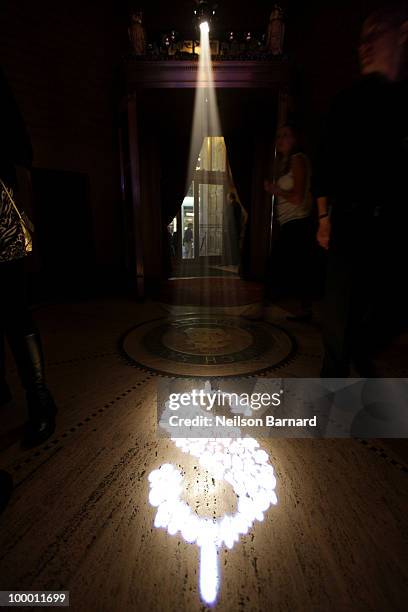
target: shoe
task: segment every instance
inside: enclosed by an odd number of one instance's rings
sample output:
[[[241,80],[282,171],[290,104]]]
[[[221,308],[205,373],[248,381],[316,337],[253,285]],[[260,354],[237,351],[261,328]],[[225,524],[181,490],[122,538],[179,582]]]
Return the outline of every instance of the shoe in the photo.
[[[24,448],[31,448],[43,443],[54,433],[56,425],[55,419],[57,408],[53,398],[45,383],[45,372],[44,361],[40,337],[38,333],[33,333],[28,335],[9,338],[10,345],[15,358],[21,380],[26,392],[28,415],[25,436],[22,444]]]
[[[25,433],[22,445],[26,449],[35,447],[43,443],[55,432],[56,424],[55,418],[57,411],[55,403],[48,389],[45,387],[38,387],[34,390],[28,391],[26,395],[29,418],[25,428]]]
[[[0,470],[0,514],[5,509],[8,503],[12,493],[13,487],[13,481],[11,475],[7,472],[3,470]]]
[[[30,449],[42,444],[52,436],[56,428],[56,424],[55,417],[51,416],[42,416],[44,417],[39,417],[34,420],[29,420],[26,425],[25,430],[24,437],[22,441],[22,447],[25,449]]]

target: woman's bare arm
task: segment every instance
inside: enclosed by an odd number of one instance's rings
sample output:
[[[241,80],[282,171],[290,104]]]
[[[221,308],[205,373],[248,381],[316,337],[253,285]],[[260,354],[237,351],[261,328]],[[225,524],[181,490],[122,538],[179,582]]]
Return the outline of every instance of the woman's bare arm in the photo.
[[[327,250],[329,246],[331,231],[331,226],[329,214],[328,209],[328,198],[324,196],[321,196],[317,198],[318,217],[319,221],[317,236],[317,241],[319,245],[323,248]]]

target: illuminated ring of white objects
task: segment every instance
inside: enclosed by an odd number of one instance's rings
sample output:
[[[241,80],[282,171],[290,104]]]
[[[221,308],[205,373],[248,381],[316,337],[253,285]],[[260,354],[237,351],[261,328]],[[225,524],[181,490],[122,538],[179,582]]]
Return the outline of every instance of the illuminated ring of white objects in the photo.
[[[169,534],[174,535],[179,531],[186,542],[195,543],[200,547],[211,541],[219,548],[223,542],[230,550],[238,540],[240,535],[245,535],[256,520],[263,521],[265,511],[272,505],[278,503],[275,491],[276,481],[273,468],[268,462],[268,455],[253,438],[233,439],[202,438],[192,439],[179,438],[172,441],[183,451],[198,458],[201,466],[217,479],[223,479],[231,485],[238,498],[238,507],[235,513],[215,520],[210,518],[199,517],[193,512],[188,504],[181,499],[183,478],[181,472],[174,466],[168,463],[151,472],[149,476],[150,488],[149,501],[152,506],[158,507],[154,523],[155,527],[167,528]]]

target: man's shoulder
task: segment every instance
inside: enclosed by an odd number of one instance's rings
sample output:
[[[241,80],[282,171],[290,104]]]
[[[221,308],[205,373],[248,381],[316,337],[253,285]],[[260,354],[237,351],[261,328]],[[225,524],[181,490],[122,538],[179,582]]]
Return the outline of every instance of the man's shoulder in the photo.
[[[385,80],[375,75],[368,76],[354,80],[349,86],[342,89],[333,97],[330,106],[330,110],[331,114],[339,114],[343,116],[360,117],[366,113],[373,105],[377,107],[382,105],[388,98],[389,86]]]

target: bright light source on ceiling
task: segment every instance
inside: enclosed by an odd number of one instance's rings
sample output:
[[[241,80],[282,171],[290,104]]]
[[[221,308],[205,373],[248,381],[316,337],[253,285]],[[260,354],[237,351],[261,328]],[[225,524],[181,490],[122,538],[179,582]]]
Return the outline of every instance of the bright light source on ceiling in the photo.
[[[202,21],[204,22],[200,23],[200,29],[202,34],[208,34],[210,30],[209,23],[206,21]]]

